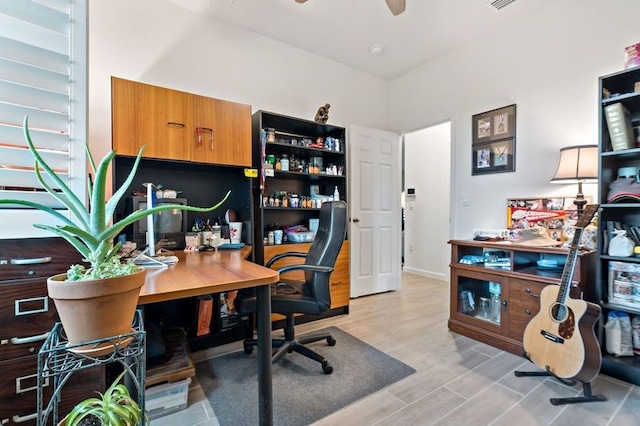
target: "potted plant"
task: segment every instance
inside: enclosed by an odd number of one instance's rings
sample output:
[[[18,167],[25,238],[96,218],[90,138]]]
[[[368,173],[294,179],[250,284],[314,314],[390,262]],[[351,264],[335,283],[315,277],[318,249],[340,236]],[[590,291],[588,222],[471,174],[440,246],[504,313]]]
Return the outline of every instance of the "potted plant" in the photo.
[[[35,172],[37,179],[47,192],[67,207],[71,214],[70,218],[47,206],[26,200],[0,199],[0,204],[17,204],[42,210],[63,223],[59,227],[34,223],[35,227],[49,231],[65,239],[82,255],[84,261],[90,264],[89,268],[79,265],[72,265],[66,274],[60,274],[49,278],[47,284],[48,292],[55,304],[70,345],[124,334],[131,331],[131,325],[137,304],[140,288],[144,285],[146,272],[132,262],[122,262],[118,253],[121,243],[114,244],[114,239],[129,225],[149,215],[166,210],[177,209],[201,212],[209,212],[219,207],[229,196],[229,191],[222,201],[211,207],[202,208],[173,204],[163,204],[149,209],[136,211],[116,222],[112,222],[114,211],[121,198],[127,193],[138,167],[144,147],[140,151],[128,176],[122,186],[116,190],[107,202],[106,193],[107,170],[116,153],[112,151],[107,154],[97,167],[87,144],[86,151],[95,181],[88,180],[88,205],[83,202],[42,158],[32,142],[28,126],[28,117],[25,117],[23,125],[24,136],[35,162]],[[59,188],[60,193],[44,180],[42,169]]]
[[[66,417],[59,422],[58,426],[134,426],[140,423],[149,424],[148,418],[131,395],[124,384],[119,383],[125,374],[125,369],[103,394],[99,392],[100,397],[92,397],[79,402],[69,413]]]

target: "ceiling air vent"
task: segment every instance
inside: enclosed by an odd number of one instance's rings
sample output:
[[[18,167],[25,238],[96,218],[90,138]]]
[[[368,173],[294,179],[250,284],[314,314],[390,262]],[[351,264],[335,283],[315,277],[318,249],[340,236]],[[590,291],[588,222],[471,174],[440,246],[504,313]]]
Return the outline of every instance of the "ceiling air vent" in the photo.
[[[491,5],[497,9],[497,10],[501,10],[503,8],[516,1],[517,0],[495,0],[491,2]]]

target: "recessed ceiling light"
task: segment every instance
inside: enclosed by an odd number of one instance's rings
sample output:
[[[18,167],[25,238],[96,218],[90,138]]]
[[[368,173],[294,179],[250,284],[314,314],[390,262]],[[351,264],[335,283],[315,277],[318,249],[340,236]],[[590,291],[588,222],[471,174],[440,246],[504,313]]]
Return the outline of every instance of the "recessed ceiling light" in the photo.
[[[374,55],[379,55],[383,53],[384,48],[385,47],[379,44],[374,44],[369,47],[369,49],[370,53]]]

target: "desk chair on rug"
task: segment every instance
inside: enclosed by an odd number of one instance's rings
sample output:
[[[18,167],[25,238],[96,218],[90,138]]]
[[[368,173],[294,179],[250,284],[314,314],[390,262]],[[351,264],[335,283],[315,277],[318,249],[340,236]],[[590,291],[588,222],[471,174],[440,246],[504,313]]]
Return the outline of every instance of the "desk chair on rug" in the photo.
[[[275,256],[264,265],[269,267],[279,260],[288,257],[306,258],[304,264],[288,265],[277,270],[281,274],[291,271],[304,270],[305,281],[295,281],[283,279],[272,288],[271,293],[272,312],[281,314],[286,316],[284,331],[285,335],[284,339],[272,339],[272,347],[277,348],[272,355],[272,362],[276,362],[286,354],[294,351],[321,363],[324,374],[332,374],[333,368],[325,358],[303,345],[326,339],[329,346],[334,346],[337,341],[328,333],[305,336],[295,339],[294,314],[320,315],[330,308],[331,303],[329,278],[346,235],[347,221],[347,204],[343,201],[323,202],[320,213],[318,230],[308,253],[294,252],[286,252]],[[245,295],[240,293],[236,299],[236,309],[240,312],[256,312],[256,295]],[[248,355],[257,344],[257,339],[244,340],[244,350]]]

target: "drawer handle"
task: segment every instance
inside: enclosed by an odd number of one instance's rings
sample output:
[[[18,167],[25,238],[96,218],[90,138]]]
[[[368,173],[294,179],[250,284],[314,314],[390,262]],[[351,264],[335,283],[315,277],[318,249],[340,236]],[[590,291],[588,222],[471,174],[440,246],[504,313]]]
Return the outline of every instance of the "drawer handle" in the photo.
[[[23,299],[18,299],[14,301],[14,312],[15,316],[29,315],[48,312],[48,299],[47,295],[42,297],[39,297]]]
[[[186,126],[182,123],[177,122],[173,122],[169,121],[168,123],[167,121],[167,126],[174,127],[184,127]]]
[[[33,420],[37,418],[37,413],[34,413],[24,416],[13,415],[12,420],[14,423],[21,423]]]
[[[11,338],[11,343],[15,345],[26,344],[44,340],[49,336],[50,332],[46,332],[46,333],[39,335],[20,338],[19,337],[15,337]]]
[[[540,295],[538,294],[533,294],[531,289],[530,288],[526,288],[526,291],[531,297],[540,298]]]
[[[49,263],[52,261],[52,257],[43,257],[41,258],[36,258],[14,259],[8,259],[10,260],[2,259],[0,261],[0,265],[10,264],[13,265],[25,265],[40,264]]]
[[[341,285],[342,283],[342,281],[337,281],[339,282],[332,282],[331,285]]]

